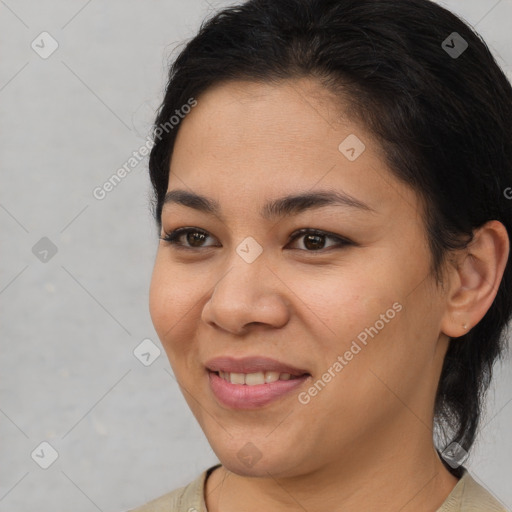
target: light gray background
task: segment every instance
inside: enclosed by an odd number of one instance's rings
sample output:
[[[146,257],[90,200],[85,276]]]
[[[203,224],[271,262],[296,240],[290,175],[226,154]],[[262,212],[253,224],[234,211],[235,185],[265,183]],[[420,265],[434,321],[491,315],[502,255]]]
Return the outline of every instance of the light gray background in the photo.
[[[167,62],[177,51],[178,43],[192,37],[206,15],[232,2],[177,0],[126,1],[86,0],[0,0],[0,61],[1,161],[0,218],[2,251],[0,261],[0,301],[1,307],[0,512],[123,511],[185,484],[217,460],[179,391],[164,352],[147,368],[132,354],[136,346],[147,337],[161,348],[148,313],[148,290],[158,234],[150,215],[147,157],[102,201],[93,198],[92,189],[103,184],[145,142],[154,111],[161,100],[166,81]],[[512,375],[510,357],[497,371],[481,433],[468,466],[474,477],[512,508]],[[467,19],[484,37],[509,75],[512,68],[512,0],[449,1],[441,2]],[[47,441],[58,451],[58,459],[45,471],[30,456],[42,441]],[[43,30],[49,32],[60,47],[44,60],[30,46]],[[42,237],[48,237],[57,247],[58,253],[43,264],[31,250]]]

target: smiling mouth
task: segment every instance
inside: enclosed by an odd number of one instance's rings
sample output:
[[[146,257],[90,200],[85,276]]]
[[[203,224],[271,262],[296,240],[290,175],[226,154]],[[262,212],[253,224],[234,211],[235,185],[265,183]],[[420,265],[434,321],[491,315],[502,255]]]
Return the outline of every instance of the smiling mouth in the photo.
[[[289,373],[283,373],[275,371],[266,371],[250,373],[242,373],[218,371],[211,371],[215,374],[227,382],[233,384],[253,386],[273,383],[279,381],[284,381],[300,379],[311,374],[306,373],[299,375],[293,375]]]
[[[248,373],[233,373],[209,370],[208,373],[210,389],[220,405],[229,409],[244,410],[253,410],[270,404],[280,399],[293,396],[293,392],[297,391],[310,381],[311,375],[307,373],[296,375],[271,371]]]

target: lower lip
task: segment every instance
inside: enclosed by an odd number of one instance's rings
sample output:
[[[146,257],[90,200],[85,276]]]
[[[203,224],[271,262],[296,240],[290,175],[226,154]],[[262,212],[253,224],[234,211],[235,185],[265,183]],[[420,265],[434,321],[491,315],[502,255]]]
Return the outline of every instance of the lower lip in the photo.
[[[255,409],[272,402],[298,388],[303,385],[310,376],[306,375],[301,377],[288,380],[279,380],[275,382],[262,384],[251,386],[243,384],[233,384],[225,380],[215,373],[209,370],[209,380],[211,389],[216,397],[222,404],[232,408],[241,409]]]

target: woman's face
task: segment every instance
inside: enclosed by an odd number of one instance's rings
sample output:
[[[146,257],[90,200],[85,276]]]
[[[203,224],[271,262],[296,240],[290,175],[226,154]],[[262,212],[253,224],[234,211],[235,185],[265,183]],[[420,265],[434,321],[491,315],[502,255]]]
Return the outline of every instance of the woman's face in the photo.
[[[394,453],[407,438],[430,439],[433,402],[448,337],[440,332],[445,302],[429,274],[430,259],[418,195],[392,176],[374,139],[361,125],[339,117],[332,98],[313,80],[302,79],[271,85],[232,81],[208,90],[181,123],[172,158],[167,190],[201,195],[218,204],[216,215],[206,211],[202,202],[167,201],[162,211],[162,236],[184,226],[197,230],[178,237],[179,246],[160,240],[150,290],[151,317],[186,400],[223,466],[241,475],[292,475],[367,459]],[[256,356],[267,357],[310,374],[292,383],[258,384],[258,392],[246,384],[228,384],[206,368],[214,357],[240,358]],[[337,202],[315,200],[288,202],[289,208],[263,208],[285,197],[332,192],[350,199]],[[263,386],[273,386],[278,394],[270,401],[260,398],[268,396]],[[247,374],[265,370],[265,363],[247,368]],[[294,234],[301,229],[317,230],[328,234]]]

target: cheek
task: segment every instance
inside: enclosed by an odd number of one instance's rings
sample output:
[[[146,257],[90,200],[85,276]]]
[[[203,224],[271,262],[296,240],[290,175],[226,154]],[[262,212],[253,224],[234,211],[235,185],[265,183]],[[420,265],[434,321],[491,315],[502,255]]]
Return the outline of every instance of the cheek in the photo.
[[[370,370],[393,374],[400,369],[410,350],[406,342],[408,321],[404,322],[405,306],[401,301],[402,294],[391,268],[385,273],[358,271],[351,267],[351,271],[330,272],[312,279],[299,280],[292,290],[301,299],[303,318],[307,318],[315,345],[316,370],[325,375],[326,380],[331,378],[323,372],[330,370],[337,374],[328,390],[318,402],[345,403],[349,409],[368,400],[373,396],[382,398],[378,392],[381,385]],[[351,390],[351,397],[345,396],[347,390]]]
[[[187,332],[190,328],[190,319],[194,314],[194,304],[198,307],[200,299],[203,294],[197,285],[197,280],[193,283],[187,281],[186,274],[174,265],[166,264],[162,256],[158,255],[154,266],[149,293],[149,308],[152,321],[156,331],[167,353],[177,348],[176,340],[189,339]]]
[[[301,279],[283,276],[283,281],[289,283],[294,295],[300,299],[296,301],[298,306],[302,309],[304,318],[308,318],[309,327],[314,334],[315,343],[323,347],[319,352],[327,354],[331,357],[333,352],[344,350],[346,345],[350,345],[351,341],[357,334],[377,321],[380,314],[385,313],[397,299],[393,291],[397,288],[383,278],[379,278],[374,272],[359,271],[352,266],[350,270],[344,268],[327,270],[323,272],[317,272],[314,278],[303,275]]]

